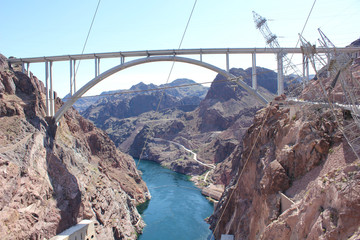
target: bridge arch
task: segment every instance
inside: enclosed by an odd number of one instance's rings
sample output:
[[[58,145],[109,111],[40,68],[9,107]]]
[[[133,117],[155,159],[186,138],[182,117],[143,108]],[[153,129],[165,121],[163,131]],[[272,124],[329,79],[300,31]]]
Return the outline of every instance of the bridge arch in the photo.
[[[90,81],[75,93],[73,95],[56,113],[54,116],[55,122],[57,123],[69,108],[80,98],[89,90],[94,86],[106,78],[118,72],[131,67],[142,64],[153,62],[173,61],[187,63],[203,67],[216,72],[224,76],[228,79],[235,79],[236,77],[232,74],[222,69],[210,64],[197,60],[189,58],[174,56],[156,56],[154,57],[147,57],[138,59],[121,64],[114,67],[108,70],[97,76]],[[240,79],[238,79],[239,85],[252,95],[256,97],[262,104],[267,104],[268,102],[263,96],[253,89]]]

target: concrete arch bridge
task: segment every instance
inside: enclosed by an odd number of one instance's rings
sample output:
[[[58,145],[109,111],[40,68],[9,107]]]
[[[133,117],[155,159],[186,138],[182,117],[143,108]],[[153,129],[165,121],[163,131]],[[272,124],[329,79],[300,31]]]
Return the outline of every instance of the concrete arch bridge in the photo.
[[[257,90],[256,67],[256,54],[275,54],[277,60],[278,80],[278,95],[282,94],[284,90],[283,57],[287,53],[296,54],[302,54],[303,58],[303,75],[305,79],[309,79],[309,62],[301,48],[208,48],[206,49],[188,49],[166,50],[155,50],[139,51],[117,52],[70,55],[40,57],[28,58],[13,58],[9,59],[9,64],[21,64],[23,72],[29,73],[29,69],[30,63],[45,63],[46,109],[47,107],[47,116],[54,117],[55,122],[58,122],[68,109],[91,88],[100,82],[113,74],[128,68],[142,64],[154,62],[166,62],[170,61],[181,62],[196,65],[211,70],[220,74],[231,80],[237,79],[239,85],[265,105],[267,101]],[[70,79],[70,92],[71,98],[59,109],[55,113],[52,69],[53,63],[61,61],[69,61]],[[229,72],[229,54],[252,54],[252,86],[247,85],[245,82],[237,78]],[[76,61],[85,60],[94,59],[95,77],[78,90],[76,90],[76,78],[75,73]],[[217,54],[221,54],[225,55],[226,66],[225,70],[201,60],[204,54],[212,55]],[[120,58],[120,64],[100,73],[100,60],[107,58]],[[359,48],[337,48],[338,52],[354,53]],[[183,55],[199,56],[199,59],[183,57]],[[126,62],[126,57],[137,58],[134,60]],[[320,49],[316,51],[326,53],[327,49]]]

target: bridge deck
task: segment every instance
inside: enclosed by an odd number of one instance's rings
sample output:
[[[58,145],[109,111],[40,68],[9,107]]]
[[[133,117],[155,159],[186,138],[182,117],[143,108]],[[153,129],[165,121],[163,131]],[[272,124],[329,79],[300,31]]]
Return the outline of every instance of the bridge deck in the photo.
[[[179,49],[157,50],[153,50],[131,51],[99,53],[83,54],[68,55],[52,56],[36,57],[24,58],[11,58],[7,60],[11,63],[32,63],[50,61],[82,60],[88,59],[103,58],[135,57],[154,56],[182,55],[191,55],[214,54],[250,54],[254,53],[265,54],[274,54],[282,52],[289,53],[295,53],[299,54],[303,52],[301,48],[201,48],[199,49]],[[360,48],[356,47],[348,47],[346,48],[336,48],[336,52],[353,52],[360,51]],[[328,52],[328,49],[322,48],[317,48],[317,52],[322,53]]]

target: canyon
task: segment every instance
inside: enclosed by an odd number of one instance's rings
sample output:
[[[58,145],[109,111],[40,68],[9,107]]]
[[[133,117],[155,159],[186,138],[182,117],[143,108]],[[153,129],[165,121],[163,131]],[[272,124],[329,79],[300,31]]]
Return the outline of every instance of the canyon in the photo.
[[[29,76],[8,66],[6,57],[0,55],[0,178],[0,232],[4,239],[48,239],[84,219],[90,219],[94,221],[98,239],[137,239],[145,224],[137,210],[136,206],[150,199],[150,194],[131,157],[117,150],[114,144],[107,135],[81,116],[73,109],[67,112],[63,119],[57,125],[45,116],[45,89],[43,83],[29,72]],[[56,98],[56,109],[62,105],[61,99]]]
[[[207,219],[216,239],[220,239],[222,234],[231,234],[237,239],[357,239],[360,235],[360,193],[360,164],[340,130],[346,122],[353,122],[350,112],[344,108],[334,111],[319,104],[297,104],[281,95],[264,107],[238,85],[236,81],[228,81],[218,74],[209,89],[198,87],[187,95],[188,90],[174,92],[155,90],[160,86],[140,84],[134,86],[131,93],[108,92],[101,97],[91,100],[88,109],[79,109],[90,121],[81,116],[75,109],[70,109],[57,125],[45,116],[45,89],[43,83],[30,73],[25,74],[8,66],[6,57],[0,56],[0,129],[1,133],[0,158],[0,182],[2,187],[0,197],[0,233],[12,239],[36,239],[49,238],[84,219],[94,219],[96,232],[99,239],[137,239],[145,225],[135,206],[147,202],[151,196],[132,157],[154,161],[174,171],[193,176],[192,180],[200,187],[204,189],[210,185],[221,189],[213,215]],[[276,73],[266,69],[258,68],[260,90],[269,100],[275,96]],[[311,94],[321,91],[318,80],[314,79],[310,83],[311,89],[305,88],[300,94],[301,99],[312,100]],[[233,69],[229,71],[249,83],[251,78],[251,69]],[[359,80],[359,61],[355,61],[352,67],[354,79]],[[174,90],[180,85],[194,84],[191,80],[184,79],[173,82]],[[336,84],[332,97],[341,99],[341,88]],[[281,202],[284,196],[292,202],[288,207]],[[56,110],[63,102],[56,98]],[[332,82],[328,80],[325,84],[328,88]]]

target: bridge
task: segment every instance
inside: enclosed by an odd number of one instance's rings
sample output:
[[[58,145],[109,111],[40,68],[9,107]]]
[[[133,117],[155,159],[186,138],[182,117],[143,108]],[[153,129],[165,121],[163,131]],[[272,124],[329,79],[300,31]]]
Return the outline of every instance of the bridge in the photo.
[[[302,48],[207,48],[205,49],[183,49],[161,50],[130,51],[101,53],[69,55],[37,57],[29,58],[13,58],[7,59],[10,65],[21,64],[23,73],[29,73],[29,68],[31,63],[45,63],[46,110],[47,116],[53,117],[57,123],[68,109],[91,88],[106,78],[113,74],[128,68],[138,65],[153,62],[163,62],[170,61],[181,62],[196,65],[211,70],[220,74],[231,80],[237,80],[240,86],[252,95],[256,97],[261,103],[265,104],[269,101],[258,92],[257,82],[256,63],[257,54],[272,54],[276,55],[278,76],[277,80],[278,92],[278,96],[284,93],[284,72],[283,59],[286,54],[302,54],[303,78],[305,81],[309,80],[309,59]],[[53,62],[69,61],[70,81],[70,94],[71,98],[59,109],[55,112],[55,105],[52,70]],[[240,79],[230,73],[229,70],[230,63],[229,58],[230,54],[252,54],[252,85],[250,86]],[[78,90],[76,88],[76,61],[87,60],[94,59],[95,77]],[[206,54],[209,55],[225,55],[226,67],[225,70],[211,64],[204,62],[201,57]],[[107,58],[120,58],[120,64],[100,73],[100,67],[101,59]],[[359,54],[360,48],[354,47],[348,47],[344,48],[336,48],[337,53]],[[326,54],[329,50],[325,48],[316,48],[317,52]],[[184,57],[185,55],[198,56],[199,59]],[[125,60],[130,57],[137,59],[126,62]]]

